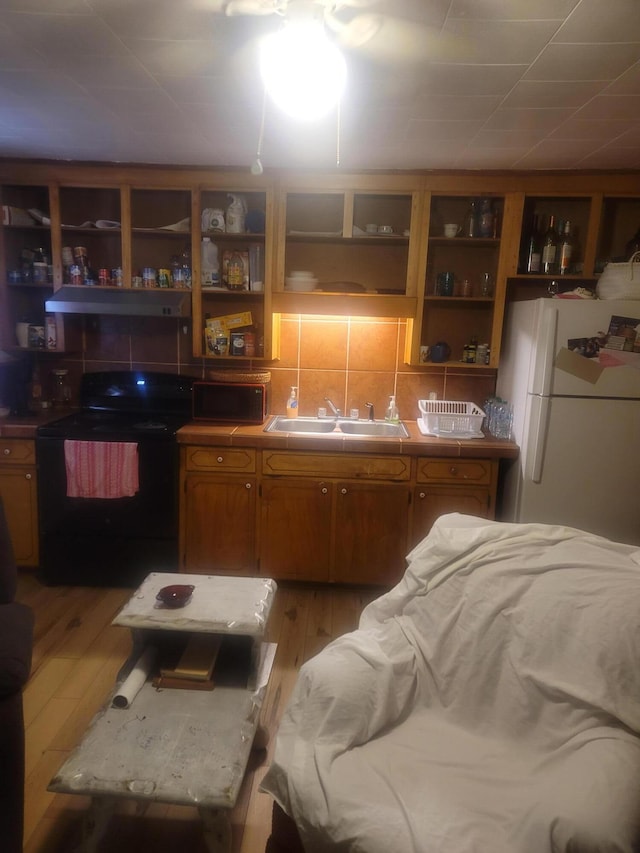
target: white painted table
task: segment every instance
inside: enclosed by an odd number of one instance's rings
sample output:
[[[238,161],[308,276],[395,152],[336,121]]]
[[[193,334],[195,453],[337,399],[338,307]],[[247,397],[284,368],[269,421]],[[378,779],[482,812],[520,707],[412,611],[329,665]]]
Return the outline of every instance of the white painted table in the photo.
[[[201,814],[207,846],[211,853],[226,853],[230,850],[231,836],[228,814],[235,804],[248,761],[275,652],[275,645],[261,642],[277,586],[273,580],[265,579],[159,573],[150,574],[112,622],[134,631],[134,653],[120,675],[113,694],[93,720],[85,736],[50,783],[50,791],[92,796],[92,807],[86,823],[83,844],[84,851],[95,851],[118,799],[131,798],[139,801],[143,810],[152,801],[196,806]],[[253,638],[252,668],[247,688],[218,686],[211,691],[156,688],[148,680],[126,710],[110,706],[124,676],[137,660],[142,647],[158,630],[243,635]],[[191,600],[184,608],[172,609],[159,605],[155,597],[160,587],[176,583],[189,583],[195,586]]]

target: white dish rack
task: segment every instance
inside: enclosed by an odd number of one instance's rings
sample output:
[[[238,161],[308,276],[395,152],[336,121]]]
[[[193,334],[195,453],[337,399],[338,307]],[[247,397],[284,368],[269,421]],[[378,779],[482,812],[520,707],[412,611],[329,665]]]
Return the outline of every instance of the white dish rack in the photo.
[[[485,415],[484,411],[472,402],[437,400],[419,400],[418,405],[422,416],[418,421],[418,427],[423,434],[458,439],[485,438],[481,429]]]

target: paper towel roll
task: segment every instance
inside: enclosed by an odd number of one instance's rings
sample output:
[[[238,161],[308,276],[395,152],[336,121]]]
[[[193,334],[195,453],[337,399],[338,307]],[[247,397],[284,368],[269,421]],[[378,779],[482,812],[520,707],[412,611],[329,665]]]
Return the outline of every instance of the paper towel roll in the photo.
[[[153,646],[147,646],[142,654],[125,680],[119,688],[112,701],[112,706],[117,708],[126,709],[130,706],[146,681],[154,664],[157,653],[157,649]]]

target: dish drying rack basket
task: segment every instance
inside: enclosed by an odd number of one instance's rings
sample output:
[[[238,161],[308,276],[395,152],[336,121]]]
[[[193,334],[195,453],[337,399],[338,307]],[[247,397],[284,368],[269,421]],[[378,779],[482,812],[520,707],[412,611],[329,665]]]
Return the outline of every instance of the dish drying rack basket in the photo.
[[[476,435],[481,433],[482,424],[485,417],[485,412],[472,402],[437,400],[419,400],[418,403],[424,425],[429,433],[436,435]]]

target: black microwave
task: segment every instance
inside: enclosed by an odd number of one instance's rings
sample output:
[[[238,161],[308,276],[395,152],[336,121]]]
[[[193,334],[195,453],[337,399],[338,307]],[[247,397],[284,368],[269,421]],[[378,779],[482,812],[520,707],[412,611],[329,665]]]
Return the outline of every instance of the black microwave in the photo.
[[[197,381],[193,383],[193,416],[194,420],[233,424],[263,424],[267,417],[270,393],[270,382],[256,383]]]

